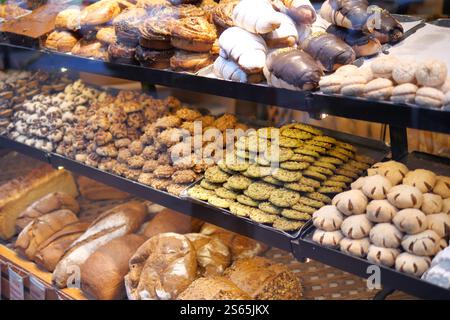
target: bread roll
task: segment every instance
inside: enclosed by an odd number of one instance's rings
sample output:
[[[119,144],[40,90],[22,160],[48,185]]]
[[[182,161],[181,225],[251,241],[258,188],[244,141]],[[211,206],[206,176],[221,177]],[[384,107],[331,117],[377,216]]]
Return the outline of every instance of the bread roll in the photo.
[[[103,245],[114,239],[138,230],[146,215],[146,208],[142,203],[135,201],[131,201],[117,206],[105,212],[92,222],[90,226],[68,249],[55,268],[52,278],[53,283],[59,288],[63,288],[67,285],[67,281],[70,275],[69,272],[73,272],[74,268],[78,267],[88,259],[90,255]]]
[[[16,250],[27,257],[28,259],[32,260],[37,252],[39,246],[55,233],[63,228],[67,225],[76,222],[78,219],[76,215],[69,210],[59,210],[42,216],[29,223],[22,231],[19,235],[15,244]]]
[[[161,233],[172,232],[183,234],[188,233],[195,232],[199,231],[201,226],[203,222],[197,219],[177,212],[169,209],[164,209],[155,216],[146,226],[143,233],[147,238],[150,238]]]
[[[195,249],[191,242],[183,235],[172,233],[164,233],[155,236],[145,242],[136,252],[129,261],[129,272],[125,278],[125,282],[128,298],[132,300],[165,300],[174,299],[190,285],[196,277],[197,271],[197,262]]]
[[[89,200],[121,200],[129,198],[130,196],[129,194],[119,190],[83,176],[79,176],[77,181],[81,195],[85,198]]]
[[[214,276],[221,275],[231,263],[231,254],[229,249],[220,239],[211,237],[197,233],[186,234],[186,236],[193,245],[196,251],[199,273],[204,276]]]
[[[43,165],[31,171],[27,175],[13,180],[0,186],[0,238],[4,239],[8,239],[14,236],[16,220],[19,214],[25,210],[28,206],[44,196],[50,193],[58,191],[66,193],[74,197],[79,194],[72,176],[68,171],[62,170],[55,170],[48,165]]]
[[[266,258],[260,257],[236,260],[230,268],[226,270],[224,275],[241,289],[251,296],[252,299],[261,300],[299,300],[302,295],[302,288],[299,280],[285,265],[276,263]]]
[[[249,300],[251,299],[249,295],[240,289],[231,281],[226,278],[222,277],[208,277],[206,278],[200,278],[191,283],[189,287],[178,296],[178,300]]]
[[[239,235],[216,226],[211,224],[205,223],[202,227],[200,233],[219,239],[230,248],[233,261],[238,259],[247,258],[251,258],[261,254],[268,250],[268,246],[262,243],[246,237]]]
[[[34,260],[37,264],[43,267],[52,273],[54,269],[67,248],[84,233],[89,226],[89,223],[85,222],[76,222],[67,225],[62,229],[54,234],[45,241],[40,245],[36,254]]]
[[[99,300],[115,300],[125,298],[124,276],[128,273],[129,269],[128,264],[129,260],[146,239],[142,236],[133,234],[129,234],[115,239],[102,246],[89,257],[81,266],[81,284],[83,291]]]
[[[33,220],[43,215],[54,211],[63,209],[67,209],[78,215],[80,208],[78,203],[73,196],[63,192],[52,192],[33,203],[25,210],[21,213],[19,215],[16,222],[16,229],[19,233],[27,225]]]

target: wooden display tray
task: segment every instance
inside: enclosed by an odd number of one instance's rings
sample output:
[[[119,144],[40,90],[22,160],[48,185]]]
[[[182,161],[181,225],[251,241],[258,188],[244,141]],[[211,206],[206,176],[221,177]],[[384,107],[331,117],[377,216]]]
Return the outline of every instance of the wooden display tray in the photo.
[[[23,259],[15,252],[4,245],[0,245],[1,282],[1,299],[10,299],[10,281],[14,281],[9,278],[9,269],[12,269],[15,273],[20,274],[23,278],[24,294],[25,300],[34,300],[39,295],[46,300],[87,300],[87,297],[78,289],[72,288],[68,288],[60,290],[53,287],[51,283],[51,273],[42,270],[34,263]],[[30,286],[38,287],[40,292],[31,292]],[[32,283],[37,283],[37,285],[33,285]]]

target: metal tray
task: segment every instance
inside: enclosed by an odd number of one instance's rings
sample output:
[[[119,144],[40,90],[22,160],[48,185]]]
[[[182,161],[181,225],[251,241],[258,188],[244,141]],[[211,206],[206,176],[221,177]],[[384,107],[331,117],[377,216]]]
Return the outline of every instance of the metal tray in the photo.
[[[313,126],[323,131],[323,133],[353,145],[357,148],[359,154],[368,156],[372,158],[377,162],[379,162],[385,159],[389,152],[389,147],[384,142],[362,137],[355,136],[329,129]],[[295,232],[287,232],[276,229],[269,225],[266,225],[255,222],[249,218],[244,217],[236,217],[238,218],[261,228],[269,230],[272,232],[278,233],[289,238],[294,239],[298,238],[302,232],[303,228],[302,228]],[[182,198],[191,200],[190,201],[220,212],[225,215],[235,217],[229,210],[216,207],[208,203],[208,202],[192,198],[188,194],[186,189],[181,195]],[[200,183],[200,181],[196,181],[189,188]]]

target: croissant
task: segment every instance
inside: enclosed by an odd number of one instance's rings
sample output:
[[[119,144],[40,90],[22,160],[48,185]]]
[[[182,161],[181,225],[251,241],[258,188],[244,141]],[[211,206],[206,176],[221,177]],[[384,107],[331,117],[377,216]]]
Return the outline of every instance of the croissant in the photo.
[[[326,0],[323,4],[320,10],[320,16],[329,22],[336,25],[349,29],[360,30],[364,30],[366,27],[366,23],[369,15],[368,12],[368,4],[367,0]]]
[[[327,32],[334,35],[338,37],[352,47],[353,50],[355,51],[356,57],[369,56],[379,53],[381,49],[381,45],[380,41],[376,38],[374,34],[366,34],[358,30],[354,30],[342,28],[335,25],[331,25],[327,28]]]
[[[269,85],[276,87],[294,90],[311,90],[317,87],[320,79],[323,73],[320,67],[310,55],[301,50],[293,48],[286,48],[282,49],[278,49],[269,54],[266,64],[263,71]]]
[[[282,19],[280,27],[273,31],[263,36],[269,48],[275,48],[290,47],[294,46],[297,42],[298,38],[298,34],[296,26],[293,20],[288,16],[284,15]]]
[[[346,43],[335,35],[326,32],[327,24],[322,18],[318,18],[311,28],[310,34],[301,42],[301,48],[315,59],[317,60],[324,70],[329,72],[334,71],[341,66],[353,63],[356,58],[356,55],[353,49]]]
[[[388,11],[377,6],[369,6],[368,11],[371,15],[368,19],[367,23],[367,28],[369,32],[373,33],[378,40],[383,44],[389,42],[394,43],[400,41],[403,36],[404,31],[402,26]]]
[[[265,34],[275,30],[280,26],[282,14],[274,10],[269,0],[243,0],[237,4],[233,11],[232,17],[234,25],[242,28],[252,33],[261,34]]]
[[[249,32],[238,27],[231,27],[224,31],[219,38],[220,54],[224,59],[235,61],[246,73],[260,73],[265,64],[267,49],[264,39],[260,36]]]
[[[314,8],[309,0],[282,0],[287,9],[285,13],[291,17],[297,24],[311,24],[315,22],[317,16]]]

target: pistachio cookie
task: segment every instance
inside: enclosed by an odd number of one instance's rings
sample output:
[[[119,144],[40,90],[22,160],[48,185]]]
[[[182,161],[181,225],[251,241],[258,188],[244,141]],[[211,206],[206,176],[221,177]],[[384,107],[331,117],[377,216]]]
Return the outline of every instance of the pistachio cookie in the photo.
[[[253,178],[260,178],[265,177],[270,175],[272,171],[272,169],[273,168],[269,167],[260,166],[256,164],[251,164],[247,169],[245,173],[246,173],[246,176]]]
[[[271,176],[265,176],[267,177],[263,177],[261,180],[267,183],[271,184],[275,186],[283,186],[284,184],[284,183]]]
[[[269,202],[261,202],[258,206],[259,209],[267,213],[277,215],[281,214],[282,209],[276,206],[275,206]]]
[[[294,153],[291,149],[287,148],[277,147],[273,147],[269,149],[267,149],[264,153],[264,158],[272,163],[277,163],[287,161],[291,159],[294,154]]]
[[[272,185],[264,182],[252,182],[245,191],[245,194],[255,200],[262,201],[268,200],[271,194],[275,189],[276,188]]]
[[[292,127],[306,132],[311,134],[315,136],[319,136],[324,134],[323,133],[321,130],[306,124],[297,123],[292,125]]]
[[[295,182],[291,183],[285,183],[284,186],[286,188],[294,191],[301,192],[314,192],[315,189],[312,187],[298,182]]]
[[[320,208],[326,204],[322,202],[321,201],[312,199],[305,197],[300,197],[298,203],[301,204],[311,207],[318,208],[316,209]]]
[[[283,130],[282,129],[281,134],[282,136],[290,138],[305,140],[308,140],[312,138],[313,137],[311,134],[301,130],[294,128],[287,128]]]
[[[269,201],[276,206],[285,208],[287,207],[291,207],[297,203],[299,201],[300,197],[299,193],[296,192],[288,189],[282,188],[280,189],[274,190],[270,195]]]
[[[188,194],[193,198],[200,200],[207,201],[209,197],[213,196],[215,194],[214,191],[209,190],[202,187],[198,185],[196,185],[188,190]]]
[[[322,167],[316,166],[313,164],[312,166],[308,167],[308,170],[314,171],[320,173],[324,175],[331,176],[334,174],[332,170]]]
[[[306,155],[298,154],[299,153],[294,153],[294,155],[289,159],[290,161],[305,162],[310,163],[310,164],[315,162],[317,160],[314,157]]]
[[[307,213],[306,213],[291,209],[283,209],[281,213],[282,216],[289,219],[295,220],[308,221],[310,218],[311,220],[311,215]]]
[[[249,212],[252,207],[248,206],[245,205],[238,202],[232,202],[234,203],[230,203],[230,205],[229,209],[231,213],[237,216],[243,217],[247,217]]]
[[[326,204],[330,204],[332,201],[332,199],[327,196],[322,194],[318,192],[314,192],[306,194],[306,198],[307,197],[314,200],[320,201]]]
[[[323,174],[316,171],[311,170],[308,168],[307,170],[303,171],[303,175],[309,178],[311,178],[320,181],[325,181],[327,178],[327,176]]]
[[[221,187],[221,184],[217,184],[209,182],[205,179],[202,179],[200,183],[200,186],[206,189],[214,191],[215,190],[220,187]]]
[[[283,231],[290,232],[299,230],[304,224],[304,222],[303,221],[299,221],[291,220],[280,217],[276,217],[275,221],[273,223],[273,227],[276,229]]]
[[[227,184],[233,189],[238,190],[244,190],[248,188],[248,187],[252,182],[253,181],[249,178],[238,174],[239,175],[234,175],[228,178]]]
[[[215,195],[208,197],[208,202],[212,205],[217,207],[226,209],[229,208],[231,202],[234,202],[227,199],[225,199]]]
[[[205,178],[208,182],[215,183],[222,183],[227,182],[230,176],[226,173],[221,170],[218,166],[208,168],[205,172]]]
[[[249,218],[256,222],[264,224],[273,224],[277,217],[276,215],[266,213],[261,210],[254,208],[249,213]]]
[[[231,190],[229,190],[223,187],[222,187],[215,189],[215,191],[216,195],[222,198],[231,200],[235,200],[239,194]]]
[[[293,209],[298,211],[307,213],[312,215],[312,214],[318,209],[301,203],[298,203],[294,205],[293,204],[292,209]]]
[[[283,136],[281,136],[277,142],[276,140],[273,142],[278,143],[278,145],[282,147],[293,148],[297,148],[303,145],[303,141],[299,139],[291,138]]]
[[[299,183],[309,186],[310,186],[314,188],[319,188],[320,186],[320,182],[316,181],[316,180],[304,177],[302,177],[299,181]]]
[[[278,168],[273,170],[272,175],[275,178],[280,181],[288,183],[298,181],[302,176],[302,174],[298,171],[292,171],[280,168]]]
[[[310,163],[306,162],[288,161],[280,163],[280,167],[283,169],[292,170],[292,171],[299,170],[303,170],[309,167],[310,165]]]
[[[254,207],[258,207],[258,206],[260,202],[255,200],[254,200],[248,196],[244,194],[237,196],[236,200],[240,203],[247,206]]]

